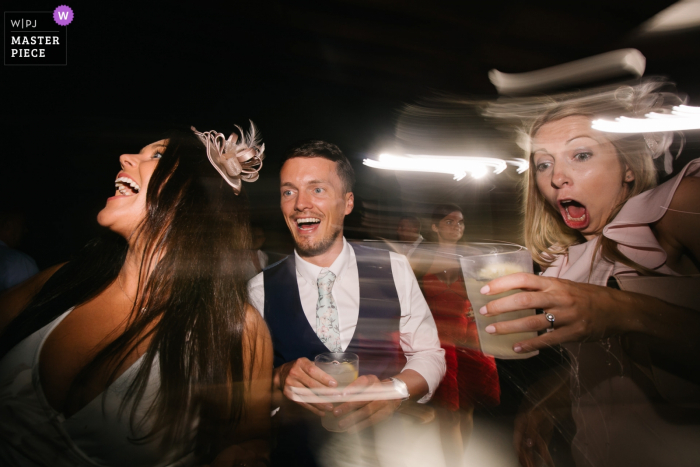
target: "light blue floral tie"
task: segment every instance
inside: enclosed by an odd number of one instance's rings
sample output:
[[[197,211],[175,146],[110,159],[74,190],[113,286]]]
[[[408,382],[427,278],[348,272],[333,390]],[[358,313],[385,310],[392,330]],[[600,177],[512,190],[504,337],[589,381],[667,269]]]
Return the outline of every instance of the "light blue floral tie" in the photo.
[[[337,308],[333,297],[331,293],[334,282],[336,278],[335,274],[329,270],[324,268],[321,271],[317,280],[319,296],[316,309],[316,333],[319,338],[331,352],[342,352],[339,329]]]

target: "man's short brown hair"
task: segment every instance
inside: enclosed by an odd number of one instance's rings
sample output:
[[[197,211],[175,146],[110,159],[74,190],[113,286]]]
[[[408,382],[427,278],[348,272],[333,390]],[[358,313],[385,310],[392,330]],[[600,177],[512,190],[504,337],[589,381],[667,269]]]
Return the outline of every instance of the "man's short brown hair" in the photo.
[[[283,164],[290,159],[302,157],[307,158],[313,158],[320,157],[332,161],[336,163],[336,171],[343,185],[345,193],[352,192],[355,181],[355,176],[354,171],[349,161],[337,145],[320,140],[309,140],[289,149],[284,156],[282,163]]]

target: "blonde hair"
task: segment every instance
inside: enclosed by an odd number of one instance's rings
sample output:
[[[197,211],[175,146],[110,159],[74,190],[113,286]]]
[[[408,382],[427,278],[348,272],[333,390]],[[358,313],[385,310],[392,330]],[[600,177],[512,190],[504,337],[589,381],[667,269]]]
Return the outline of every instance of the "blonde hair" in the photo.
[[[595,93],[571,95],[549,100],[546,111],[534,120],[527,131],[528,143],[545,124],[573,116],[582,116],[592,118],[615,118],[621,116],[640,117],[651,111],[663,111],[663,103],[678,105],[683,100],[674,93],[658,92],[659,88],[669,83],[655,79],[636,86],[626,86]],[[530,168],[525,187],[525,212],[524,231],[525,243],[536,262],[545,268],[551,265],[557,255],[566,254],[570,246],[585,242],[581,233],[567,226],[560,215],[544,198],[538,188],[535,180],[536,172],[531,152],[527,144],[527,151],[530,163]],[[635,179],[629,182],[619,181],[627,186],[626,194],[621,202],[614,207],[606,223],[611,222],[630,198],[656,186],[657,180],[654,158],[667,153],[673,138],[672,133],[650,135],[638,134],[610,134],[606,135],[616,150],[622,170],[623,177],[629,168]],[[601,235],[597,257],[610,262],[620,262],[633,268],[641,274],[648,275],[654,272],[632,261],[620,252],[615,241]]]

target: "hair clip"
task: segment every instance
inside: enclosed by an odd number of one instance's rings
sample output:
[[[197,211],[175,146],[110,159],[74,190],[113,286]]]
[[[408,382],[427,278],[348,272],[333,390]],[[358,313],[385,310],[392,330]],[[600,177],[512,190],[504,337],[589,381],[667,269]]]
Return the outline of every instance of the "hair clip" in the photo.
[[[208,158],[214,167],[232,188],[236,194],[240,193],[242,185],[241,180],[252,183],[258,179],[264,156],[264,145],[257,134],[255,125],[250,120],[250,130],[247,135],[240,127],[236,125],[241,134],[241,141],[238,143],[238,135],[233,133],[226,139],[224,135],[215,131],[199,132],[194,127],[190,127],[205,146]]]

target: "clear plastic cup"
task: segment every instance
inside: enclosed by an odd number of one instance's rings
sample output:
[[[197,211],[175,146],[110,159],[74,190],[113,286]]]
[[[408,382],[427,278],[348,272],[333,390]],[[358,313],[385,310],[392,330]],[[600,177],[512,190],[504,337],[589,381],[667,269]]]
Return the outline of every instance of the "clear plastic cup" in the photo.
[[[350,352],[340,352],[338,353],[326,353],[320,354],[315,357],[315,365],[335,379],[338,384],[338,389],[343,389],[358,378],[359,364],[359,356]],[[345,430],[339,427],[338,424],[342,417],[337,417],[331,412],[326,412],[322,419],[322,426],[329,431],[340,432]]]
[[[533,273],[533,265],[531,255],[525,247],[519,245],[507,243],[469,243],[471,254],[460,258],[460,262],[465,281],[468,296],[473,308],[478,331],[478,335],[482,353],[501,359],[522,359],[538,355],[538,351],[517,353],[513,351],[513,345],[518,342],[538,336],[536,331],[497,335],[488,333],[484,330],[488,325],[530,316],[535,314],[535,309],[529,309],[506,313],[491,317],[485,317],[479,313],[479,309],[494,300],[520,292],[519,289],[500,294],[487,296],[480,293],[481,288],[493,279],[510,274],[520,272]]]

